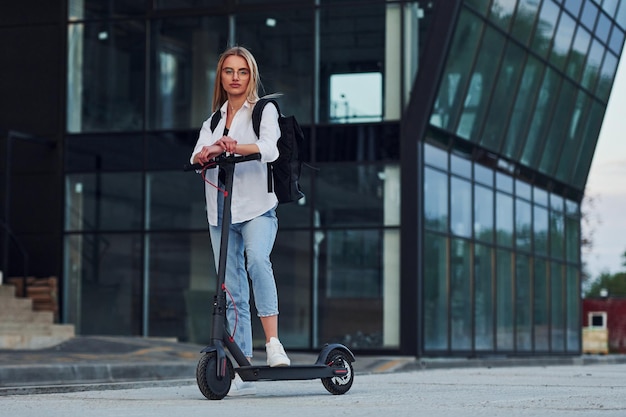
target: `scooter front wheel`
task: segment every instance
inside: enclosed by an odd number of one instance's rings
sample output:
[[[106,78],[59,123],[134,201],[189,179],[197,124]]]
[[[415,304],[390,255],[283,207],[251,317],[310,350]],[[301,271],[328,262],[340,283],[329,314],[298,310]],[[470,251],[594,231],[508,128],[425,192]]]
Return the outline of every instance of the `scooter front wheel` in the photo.
[[[217,357],[216,352],[207,352],[200,360],[196,369],[196,378],[198,386],[201,392],[207,399],[214,400],[220,400],[224,398],[229,391],[234,374],[234,370],[231,361],[227,358],[226,376],[218,377],[217,372]]]
[[[339,349],[333,349],[326,358],[325,362],[327,366],[339,368],[345,368],[347,371],[345,375],[341,376],[335,376],[326,378],[322,378],[322,383],[328,392],[335,395],[340,395],[346,393],[351,388],[354,378],[354,374],[351,361],[348,355],[343,351]]]

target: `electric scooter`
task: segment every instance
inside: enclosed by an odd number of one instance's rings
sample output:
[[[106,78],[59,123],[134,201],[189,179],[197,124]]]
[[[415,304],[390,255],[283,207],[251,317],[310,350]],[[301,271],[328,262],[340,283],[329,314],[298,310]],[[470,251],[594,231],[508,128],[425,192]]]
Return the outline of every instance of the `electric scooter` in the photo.
[[[241,351],[228,330],[226,320],[226,296],[225,279],[229,229],[231,221],[231,198],[234,170],[237,163],[261,159],[261,155],[258,153],[245,156],[222,154],[203,166],[198,164],[186,165],[184,169],[188,171],[221,167],[225,174],[223,213],[216,291],[213,304],[211,343],[202,350],[203,355],[196,368],[196,378],[199,389],[206,398],[212,400],[222,400],[228,393],[236,372],[245,381],[309,380],[320,379],[325,389],[332,394],[339,395],[346,393],[352,386],[354,378],[352,363],[355,359],[354,355],[346,346],[336,343],[326,344],[320,352],[316,362],[310,365],[293,365],[285,367],[275,367],[252,365]],[[239,365],[234,368],[231,358]]]

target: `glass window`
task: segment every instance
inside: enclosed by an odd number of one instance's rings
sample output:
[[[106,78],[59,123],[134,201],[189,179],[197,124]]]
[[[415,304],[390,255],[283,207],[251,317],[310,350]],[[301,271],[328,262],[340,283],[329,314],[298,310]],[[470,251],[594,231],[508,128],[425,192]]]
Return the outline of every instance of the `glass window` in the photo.
[[[470,245],[468,241],[457,239],[452,239],[451,243],[450,294],[450,311],[451,349],[458,350],[470,350],[472,343],[472,300],[468,296],[471,292]]]
[[[143,167],[143,139],[141,135],[108,135],[80,136],[67,136],[65,143],[65,169],[70,172],[93,171],[141,171]],[[177,167],[181,167],[185,161],[180,161]]]
[[[564,257],[565,232],[564,227],[564,216],[562,212],[551,210],[550,213],[550,236],[551,252],[551,256],[558,259],[563,259]]]
[[[479,185],[474,185],[474,192],[474,235],[475,239],[486,242],[493,242],[494,237],[494,194],[493,190]]]
[[[569,215],[565,217],[565,242],[566,260],[570,262],[577,263],[580,261],[580,252],[579,252],[581,244],[580,239],[580,218]]]
[[[594,91],[597,81],[599,77],[602,60],[605,50],[603,46],[598,41],[594,39],[591,46],[583,72],[582,77],[581,84],[590,91]]]
[[[495,348],[494,343],[494,300],[493,287],[494,289],[492,268],[493,262],[493,250],[486,245],[476,244],[474,258],[474,322],[474,341],[476,350],[492,350]]]
[[[138,230],[142,228],[142,206],[143,198],[141,173],[96,173],[66,175],[65,231],[127,230]]]
[[[464,103],[465,89],[470,80],[469,76],[474,60],[475,54],[478,49],[481,33],[483,29],[483,23],[471,13],[463,9],[460,14],[459,21],[456,27],[445,70],[441,82],[431,118],[429,123],[447,130],[453,130],[457,118]]]
[[[489,186],[491,188],[493,188],[494,182],[494,171],[491,169],[477,163],[474,163],[474,180],[479,183]]]
[[[504,191],[509,193],[513,193],[513,182],[514,184],[513,178],[508,175],[504,174],[500,172],[496,172],[496,186],[498,190]]]
[[[557,68],[561,70],[564,68],[565,63],[570,51],[570,48],[576,27],[576,22],[568,15],[562,12],[554,39],[554,43],[551,51],[550,58],[551,63]]]
[[[360,121],[359,117],[373,117],[379,121],[382,114],[382,108],[385,74],[381,65],[386,60],[386,4],[380,4],[346,8],[342,7],[323,8],[319,11],[320,21],[319,122],[333,122]],[[280,33],[281,38],[286,45],[298,45],[294,48],[285,48],[285,54],[277,54],[275,48],[271,48],[271,57],[285,56],[286,62],[272,63],[272,68],[285,68],[284,72],[271,75],[278,91],[285,91],[284,82],[292,82],[300,91],[300,96],[293,95],[294,104],[304,102],[303,97],[309,96],[313,86],[312,79],[308,79],[313,61],[313,50],[304,46],[314,44],[311,35],[313,27],[312,15],[307,21],[295,22],[290,17],[286,22],[289,28],[296,28],[302,39],[297,41],[291,33]],[[302,56],[300,70],[294,74],[294,61],[298,56]],[[255,42],[266,44],[268,40],[254,32]],[[372,88],[362,88],[363,77],[367,77]],[[299,71],[302,75],[302,79],[297,78]],[[399,67],[398,72],[395,76],[399,78]]]
[[[525,45],[527,45],[530,39],[538,11],[539,2],[531,0],[519,0],[517,10],[514,20],[511,34]]]
[[[489,106],[489,110],[486,116],[484,128],[480,138],[480,144],[485,147],[494,151],[499,151],[502,145],[503,137],[502,133],[507,125],[510,116],[510,112],[514,102],[511,98],[518,85],[519,79],[525,56],[522,50],[518,46],[509,41],[503,60],[502,65],[496,78],[497,79],[493,95]],[[524,94],[522,91],[517,94]]]
[[[591,34],[581,26],[579,26],[574,39],[568,62],[566,68],[566,72],[574,81],[578,82],[582,73],[587,54],[591,40]]]
[[[539,61],[531,56],[529,56],[525,65],[517,95],[514,100],[514,104],[505,138],[505,142],[502,150],[503,154],[512,159],[517,160],[524,144],[523,138],[526,136],[526,130],[529,124],[529,120],[533,113],[534,103],[542,78],[544,67]],[[512,100],[509,94],[508,100]]]
[[[448,255],[447,240],[443,237],[427,232],[424,237],[424,307],[424,349],[429,350],[444,350],[448,348],[448,284],[447,275]]]
[[[471,237],[472,231],[472,214],[468,207],[472,207],[472,190],[470,182],[456,177],[451,177],[451,184],[450,195],[451,203],[450,205],[451,209],[450,218],[451,228],[451,232],[456,235],[466,237]]]
[[[472,73],[464,101],[464,106],[455,132],[461,137],[476,142],[480,139],[479,135],[496,76],[498,67],[494,61],[498,57],[502,56],[502,52],[504,47],[504,38],[494,29],[486,27],[481,46],[479,50],[477,60]]]
[[[295,204],[279,204],[277,208],[277,215],[279,219],[279,229],[309,227],[312,220],[311,216],[313,196],[313,187],[312,183],[315,170],[304,166],[301,172],[299,182],[301,189],[306,196]],[[385,210],[384,219],[385,225],[396,225],[400,222],[396,219],[400,209],[399,192],[395,192],[395,187],[399,187],[399,168],[395,166],[386,166],[382,174],[384,176]],[[314,221],[319,221],[317,215]]]
[[[545,0],[542,5],[538,21],[531,46],[534,51],[543,57],[546,57],[550,49],[550,47],[554,33],[560,10],[558,5],[551,0]]]
[[[551,352],[563,352],[565,349],[565,305],[564,301],[566,298],[563,275],[563,268],[561,264],[553,261],[550,265],[550,278],[551,324]]]
[[[531,120],[527,137],[523,150],[521,158],[521,162],[529,167],[534,168],[536,164],[536,160],[542,155],[541,150],[544,143],[545,131],[550,121],[550,114],[555,103],[559,96],[559,86],[561,79],[554,70],[549,67],[545,71],[544,79],[535,104],[534,114]]]
[[[94,19],[103,18],[118,17],[132,15],[144,14],[146,10],[146,0],[112,0],[104,2],[100,0],[68,0],[68,19],[73,20]]]
[[[612,24],[608,16],[603,13],[599,13],[599,16],[596,27],[595,34],[599,39],[605,43],[607,43],[609,38],[610,33]]]
[[[176,9],[199,8],[204,8],[209,7],[220,6],[224,4],[226,0],[155,0],[155,8],[160,9]]]
[[[575,17],[573,18],[577,18],[580,12],[583,1],[584,0],[569,0],[564,2],[564,5],[565,9],[569,11]]]
[[[213,256],[206,256],[212,252],[209,235],[207,232],[193,234],[179,233],[150,234],[146,236],[145,263],[147,267],[145,281],[150,283],[146,297],[148,304],[148,334],[152,337],[176,337],[182,341],[201,344],[210,343],[211,326],[207,325],[207,318],[212,314],[211,303],[215,294],[216,278],[216,270]]]
[[[511,196],[501,193],[496,193],[496,228],[497,244],[511,247],[513,243],[513,199]]]
[[[622,1],[619,6],[619,8],[616,15],[616,20],[619,25],[624,29],[626,29],[626,2]]]
[[[516,248],[519,250],[530,251],[531,249],[532,228],[531,209],[530,203],[516,198],[515,215],[515,234]]]
[[[152,38],[150,56],[150,68],[152,76],[150,80],[149,120],[148,124],[151,129],[183,129],[194,128],[199,129],[203,121],[207,119],[212,112],[213,91],[215,80],[215,70],[219,57],[227,43],[228,24],[227,17],[182,18],[171,18],[154,21],[151,27]]]
[[[572,119],[577,114],[572,110],[575,102],[577,88],[567,80],[563,80],[557,103],[551,118],[549,131],[547,133],[544,148],[540,159],[539,170],[544,173],[553,176],[562,153],[564,137],[569,134],[568,128],[572,123]]]
[[[614,25],[609,42],[609,46],[611,50],[615,53],[619,55],[621,52],[624,42],[625,34],[618,26]]]
[[[616,10],[618,2],[619,1],[609,0],[603,0],[602,3],[602,8],[610,17],[614,17],[615,15]]]
[[[514,347],[514,325],[513,318],[514,311],[513,286],[512,253],[505,250],[498,250],[496,260],[497,275],[496,280],[496,349],[499,351],[511,351]]]
[[[67,120],[66,130],[71,133],[105,131],[139,130],[143,128],[144,119],[145,47],[145,30],[143,21],[113,21],[68,25]]]
[[[64,304],[66,321],[75,325],[77,334],[86,335],[136,335],[142,333],[142,270],[141,266],[142,242],[140,235],[136,234],[71,234],[65,236],[65,283],[69,286],[66,290],[67,298]]]
[[[445,232],[448,230],[448,176],[445,174],[430,168],[425,168],[424,195],[424,214],[425,228]]]
[[[466,0],[465,3],[471,6],[476,10],[482,14],[485,15],[487,11],[489,6],[490,0]]]
[[[581,17],[581,21],[589,30],[593,32],[595,28],[595,24],[599,11],[598,7],[593,1],[587,0],[585,3]]]
[[[489,19],[504,30],[504,31],[508,31],[510,25],[516,8],[517,0],[494,0],[491,6],[489,15]]]
[[[578,268],[571,266],[567,266],[566,269],[566,325],[567,331],[566,344],[568,352],[579,352],[581,348],[580,332],[581,326],[581,322],[580,318],[581,312],[579,272]]]
[[[546,208],[538,206],[534,206],[533,232],[534,244],[534,252],[546,256],[548,253],[548,246],[549,226],[548,211]]]
[[[600,104],[592,100],[591,108],[586,118],[584,132],[581,137],[582,139],[581,145],[577,150],[575,161],[576,161],[568,178],[568,183],[572,184],[580,189],[584,188],[596,145],[598,136],[602,125],[602,121],[604,116],[605,106]]]
[[[399,138],[399,123],[386,123],[384,124],[333,125],[317,126],[314,146],[316,162],[339,162],[399,160],[400,149]],[[309,137],[307,129],[303,128],[305,138]]]
[[[536,186],[534,186],[533,189],[533,193],[534,201],[535,203],[543,206],[546,207],[548,206],[548,193],[547,191]]]
[[[376,164],[344,164],[342,165],[325,165],[320,167],[315,184],[315,198],[316,218],[323,227],[344,225],[371,225],[382,226],[386,217],[385,208],[385,197],[391,198],[398,203],[393,209],[399,211],[399,196],[394,191],[393,180],[396,188],[400,178],[389,178],[389,184],[385,178],[385,166]],[[384,194],[388,191],[388,195]]]
[[[448,153],[444,150],[431,145],[426,143],[424,146],[424,159],[426,164],[429,165],[440,168],[447,171],[448,169]]]
[[[558,166],[556,172],[556,177],[567,183],[571,181],[570,173],[575,161],[575,157],[584,133],[583,123],[586,117],[588,110],[590,98],[586,92],[579,90],[575,101],[573,110],[570,115],[570,121],[566,131],[563,145],[559,151]]]
[[[596,95],[604,102],[608,102],[609,97],[617,69],[618,59],[616,56],[609,52],[607,52],[602,67],[596,91]]]
[[[193,131],[163,132],[147,134],[145,144],[145,164],[147,170],[157,170],[164,169],[180,171],[188,162],[196,143],[200,128],[200,124]]]
[[[517,197],[525,199],[530,201],[531,199],[532,187],[530,184],[519,179],[515,179],[515,193]]]
[[[471,172],[472,162],[468,159],[459,156],[452,153],[450,157],[450,165],[451,163],[450,169],[451,173],[470,179],[471,179]],[[471,157],[468,154],[467,158]]]
[[[516,265],[515,290],[515,298],[516,302],[515,307],[516,337],[516,351],[530,351],[532,347],[532,301],[531,297],[532,291],[532,281],[530,277],[530,257],[524,255],[518,254],[515,259]]]
[[[534,347],[535,351],[540,351],[545,352],[549,350],[549,322],[550,317],[549,306],[549,301],[547,265],[546,261],[541,258],[535,258],[534,265],[533,296],[533,317]]]

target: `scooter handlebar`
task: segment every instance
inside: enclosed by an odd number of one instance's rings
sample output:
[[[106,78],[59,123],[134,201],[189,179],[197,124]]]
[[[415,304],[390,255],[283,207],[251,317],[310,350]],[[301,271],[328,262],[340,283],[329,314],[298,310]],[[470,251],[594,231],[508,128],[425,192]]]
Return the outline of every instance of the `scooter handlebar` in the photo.
[[[247,161],[257,160],[261,159],[261,153],[255,153],[247,155],[237,155],[225,153],[222,153],[207,163],[203,164],[195,163],[197,164],[185,164],[183,170],[186,171],[192,171],[201,170],[205,168],[213,168],[220,165],[230,164],[234,164]]]

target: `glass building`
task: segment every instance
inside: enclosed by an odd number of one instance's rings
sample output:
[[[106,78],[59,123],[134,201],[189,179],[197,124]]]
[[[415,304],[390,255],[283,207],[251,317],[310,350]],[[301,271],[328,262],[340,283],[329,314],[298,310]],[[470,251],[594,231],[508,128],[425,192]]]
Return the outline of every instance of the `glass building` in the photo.
[[[209,117],[218,55],[229,45],[247,46],[258,60],[265,93],[281,92],[281,110],[297,117],[307,136],[306,160],[314,169],[303,168],[304,201],[278,207],[280,228],[272,258],[279,290],[281,338],[287,349],[314,350],[329,341],[343,342],[356,352],[387,352],[419,356],[570,355],[581,353],[581,200],[625,38],[626,0],[475,0],[425,1],[343,0],[31,0],[4,6],[0,19],[0,43],[15,59],[1,71],[19,83],[1,81],[9,101],[0,108],[0,127],[45,138],[55,146],[44,147],[12,137],[2,155],[14,163],[5,170],[5,226],[28,251],[33,273],[61,276],[61,320],[76,325],[77,333],[169,337],[196,343],[208,342],[215,273],[206,222],[202,178],[183,171],[203,121]],[[21,273],[20,255],[4,231],[5,271]],[[258,347],[262,345],[260,324],[255,322]]]

